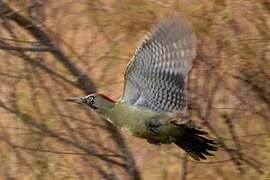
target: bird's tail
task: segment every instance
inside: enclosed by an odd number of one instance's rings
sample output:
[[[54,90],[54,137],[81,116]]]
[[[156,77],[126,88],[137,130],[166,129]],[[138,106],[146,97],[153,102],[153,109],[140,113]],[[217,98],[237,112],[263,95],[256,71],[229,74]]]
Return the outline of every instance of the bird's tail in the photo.
[[[208,139],[202,136],[207,134],[206,132],[193,128],[191,128],[183,126],[181,129],[185,131],[184,132],[179,138],[176,138],[176,140],[175,144],[187,152],[193,159],[198,160],[202,159],[206,159],[205,155],[214,156],[208,151],[215,151],[217,150],[216,143],[212,140]]]

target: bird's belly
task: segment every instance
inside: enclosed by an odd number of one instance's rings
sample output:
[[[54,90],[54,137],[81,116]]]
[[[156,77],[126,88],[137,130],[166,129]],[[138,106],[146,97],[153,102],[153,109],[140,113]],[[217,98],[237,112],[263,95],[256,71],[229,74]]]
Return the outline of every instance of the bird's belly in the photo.
[[[159,124],[163,124],[163,125],[167,122],[168,118],[168,117],[154,111],[140,107],[125,105],[127,104],[119,104],[117,107],[110,111],[108,115],[115,125],[126,131],[134,136],[142,138],[149,139],[150,136],[153,136],[149,130],[149,125],[152,126],[150,125],[156,126],[156,121],[159,126]],[[149,124],[149,121],[154,122]],[[158,133],[157,136],[159,136]]]
[[[149,134],[146,128],[147,127],[142,127],[142,125],[138,127],[134,126],[136,127],[132,126],[133,127],[123,126],[122,125],[121,130],[123,130],[129,134],[134,136],[137,137],[147,139],[149,136]]]
[[[128,127],[126,126],[121,127],[121,130],[123,130],[129,134],[130,134],[136,137],[145,139],[149,140],[153,142],[164,143],[170,143],[169,136],[169,135],[168,127],[164,126],[158,127],[158,128],[153,134],[153,131],[148,128],[150,127],[147,127],[147,124],[142,124],[144,125]]]

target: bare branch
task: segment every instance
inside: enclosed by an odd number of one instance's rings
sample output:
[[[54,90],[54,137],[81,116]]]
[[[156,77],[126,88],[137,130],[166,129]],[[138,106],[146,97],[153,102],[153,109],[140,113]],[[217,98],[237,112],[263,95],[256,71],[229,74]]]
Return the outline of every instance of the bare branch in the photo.
[[[12,145],[16,148],[24,150],[33,151],[47,153],[62,154],[71,155],[88,156],[100,156],[117,157],[121,157],[121,158],[123,157],[115,154],[108,154],[92,153],[84,153],[74,152],[70,152],[58,151],[48,150],[37,148],[31,148],[22,146],[14,145]]]
[[[4,50],[13,51],[27,51],[40,52],[44,52],[53,51],[53,49],[49,47],[45,46],[40,46],[24,47],[14,46],[1,43],[1,40],[0,42],[0,49]]]
[[[1,0],[0,1],[0,17],[3,19],[8,19],[13,21],[26,30],[32,35],[40,42],[47,45],[49,47],[55,51],[51,51],[55,58],[61,62],[75,77],[81,76],[77,83],[79,86],[86,94],[95,92],[97,90],[96,89],[93,83],[90,78],[79,70],[61,50],[57,47],[56,46],[47,34],[37,25],[35,23],[24,17],[17,12],[12,9],[5,3]]]

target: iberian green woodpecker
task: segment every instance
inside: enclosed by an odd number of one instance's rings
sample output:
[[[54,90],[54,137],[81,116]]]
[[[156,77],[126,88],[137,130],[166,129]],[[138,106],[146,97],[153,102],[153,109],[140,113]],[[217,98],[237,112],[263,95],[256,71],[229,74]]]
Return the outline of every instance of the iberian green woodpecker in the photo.
[[[99,114],[103,118],[117,126],[125,129],[130,132],[134,136],[147,139],[148,142],[154,144],[167,144],[174,143],[185,151],[193,158],[197,160],[206,159],[204,155],[213,155],[208,151],[214,151],[217,149],[213,141],[202,136],[206,134],[204,131],[196,129],[193,124],[185,120],[187,112],[187,94],[186,90],[188,75],[196,54],[196,39],[190,24],[184,18],[179,16],[175,16],[167,19],[156,26],[143,40],[138,47],[125,72],[125,81],[123,94],[121,98],[116,102],[104,95],[96,93],[81,97],[68,98],[67,100],[81,104],[91,108]]]

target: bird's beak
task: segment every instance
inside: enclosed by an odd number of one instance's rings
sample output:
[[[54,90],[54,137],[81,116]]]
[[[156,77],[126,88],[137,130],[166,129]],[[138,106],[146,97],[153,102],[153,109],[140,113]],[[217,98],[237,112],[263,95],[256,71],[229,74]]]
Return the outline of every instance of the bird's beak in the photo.
[[[85,97],[72,97],[64,99],[67,101],[73,102],[79,104],[85,104],[83,102],[83,98]]]

